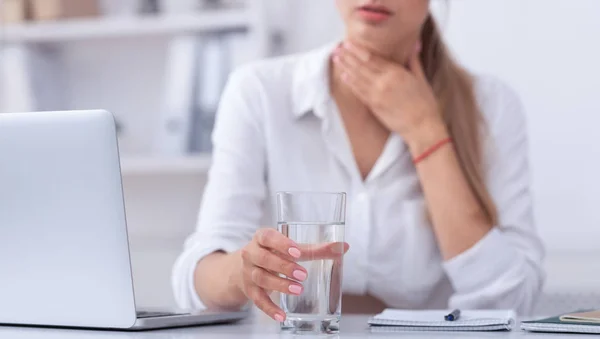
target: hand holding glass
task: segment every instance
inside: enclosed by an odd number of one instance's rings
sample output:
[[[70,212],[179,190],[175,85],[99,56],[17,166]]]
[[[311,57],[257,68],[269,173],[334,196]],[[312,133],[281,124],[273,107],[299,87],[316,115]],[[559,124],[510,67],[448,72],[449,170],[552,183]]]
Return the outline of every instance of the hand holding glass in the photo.
[[[344,219],[336,218],[332,221],[322,222],[316,224],[309,221],[283,222],[279,217],[278,230],[266,228],[258,230],[249,244],[241,250],[242,264],[240,287],[246,296],[260,309],[272,318],[293,329],[301,322],[298,328],[310,317],[309,325],[317,324],[317,330],[323,327],[323,331],[330,333],[336,329],[340,314],[342,260],[343,254],[350,248],[343,241],[343,229]],[[290,207],[286,200],[292,197],[288,192],[278,195],[278,205],[282,205],[279,216],[289,215]],[[331,213],[345,214],[345,195],[336,195],[334,204],[342,204]],[[274,304],[268,294],[273,290],[281,293],[281,308]],[[327,194],[317,194],[318,196],[332,198]],[[305,199],[310,196],[304,194]]]
[[[286,237],[294,241],[298,246],[302,254],[297,260],[307,274],[307,278],[302,281],[303,289],[302,294],[280,294],[280,304],[286,315],[286,321],[282,323],[282,329],[288,329],[297,334],[308,333],[337,333],[339,329],[339,322],[341,314],[342,271],[343,255],[348,249],[348,244],[344,243],[345,221],[345,205],[346,195],[342,193],[298,193],[282,192],[277,194],[278,230]],[[283,274],[282,277],[295,280],[294,276]]]

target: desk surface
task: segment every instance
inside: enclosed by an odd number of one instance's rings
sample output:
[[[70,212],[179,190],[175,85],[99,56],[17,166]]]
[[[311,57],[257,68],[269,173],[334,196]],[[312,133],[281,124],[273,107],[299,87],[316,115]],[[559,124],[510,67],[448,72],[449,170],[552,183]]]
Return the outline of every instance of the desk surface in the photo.
[[[17,327],[0,327],[0,338],[23,339],[206,339],[227,339],[250,338],[264,339],[277,338],[307,338],[311,336],[294,336],[280,333],[278,324],[259,322],[254,319],[248,319],[235,324],[206,326],[177,329],[152,331],[132,333],[128,332],[98,331],[53,329]],[[348,315],[342,317],[340,336],[326,336],[325,338],[408,338],[414,337],[419,338],[498,338],[505,339],[510,338],[541,337],[547,337],[548,334],[527,333],[514,328],[512,332],[414,332],[392,333],[371,333],[366,323],[369,316],[365,315]],[[555,334],[553,339],[573,338],[578,335],[565,335]]]

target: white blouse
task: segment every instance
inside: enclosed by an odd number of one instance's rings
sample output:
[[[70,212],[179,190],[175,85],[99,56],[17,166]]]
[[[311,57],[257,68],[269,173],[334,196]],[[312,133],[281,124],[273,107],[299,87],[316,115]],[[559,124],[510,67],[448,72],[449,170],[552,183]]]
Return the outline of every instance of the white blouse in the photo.
[[[259,227],[275,225],[271,214],[274,194],[278,191],[339,191],[348,193],[346,237],[351,249],[344,258],[343,292],[358,295],[369,294],[382,300],[390,307],[410,309],[441,308],[479,309],[484,308],[509,308],[526,315],[531,311],[543,284],[542,262],[544,250],[534,225],[529,173],[527,136],[523,107],[515,93],[499,81],[489,77],[477,77],[476,93],[488,125],[489,135],[486,153],[488,186],[497,205],[500,223],[475,246],[449,261],[443,260],[430,224],[426,218],[424,197],[408,150],[400,136],[393,134],[366,180],[361,178],[336,105],[330,94],[328,76],[330,55],[335,44],[312,52],[254,63],[234,72],[223,94],[214,133],[214,159],[205,191],[196,232],[187,239],[184,250],[174,265],[172,281],[177,304],[183,308],[204,308],[194,288],[194,270],[199,259],[216,251],[234,252],[247,244]]]

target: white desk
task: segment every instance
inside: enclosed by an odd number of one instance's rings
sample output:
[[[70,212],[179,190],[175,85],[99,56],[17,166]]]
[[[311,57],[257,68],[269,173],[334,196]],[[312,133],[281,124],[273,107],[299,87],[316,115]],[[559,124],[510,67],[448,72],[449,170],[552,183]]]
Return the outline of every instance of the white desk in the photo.
[[[250,319],[234,324],[197,327],[132,333],[126,332],[97,331],[51,329],[16,327],[0,327],[0,338],[21,339],[227,339],[250,338],[262,339],[279,338],[307,338],[311,336],[295,336],[280,333],[278,326],[274,323],[259,322],[254,319]],[[384,333],[370,333],[366,322],[369,316],[363,315],[348,315],[342,317],[340,336],[326,336],[325,338],[441,338],[496,338],[500,339],[517,338],[547,337],[549,334],[528,333],[515,329],[511,332],[420,332]],[[574,338],[579,335],[566,335],[554,334],[553,339]]]

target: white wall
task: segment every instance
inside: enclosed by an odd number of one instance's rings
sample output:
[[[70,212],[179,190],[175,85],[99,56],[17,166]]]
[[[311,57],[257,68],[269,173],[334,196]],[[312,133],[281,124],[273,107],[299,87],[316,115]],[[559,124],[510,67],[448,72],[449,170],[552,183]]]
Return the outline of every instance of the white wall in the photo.
[[[69,100],[66,104],[68,109],[101,108],[111,111],[124,127],[119,139],[121,152],[125,154],[147,154],[152,151],[153,135],[159,124],[160,112],[164,105],[164,96],[165,69],[167,49],[167,40],[159,37],[135,37],[107,41],[99,40],[65,45],[63,54],[66,67],[67,96]]]
[[[286,20],[283,26],[284,31],[286,35],[286,52],[293,53],[309,50],[338,39],[343,36],[344,29],[336,8],[334,0],[279,0],[286,3]]]
[[[125,176],[123,181],[124,187],[134,280],[136,296],[136,301],[140,307],[149,307],[174,306],[174,300],[171,290],[170,282],[172,266],[182,247],[184,238],[192,232],[196,222],[203,189],[206,179],[204,175],[186,175],[165,177],[161,176],[144,175],[140,176]]]

